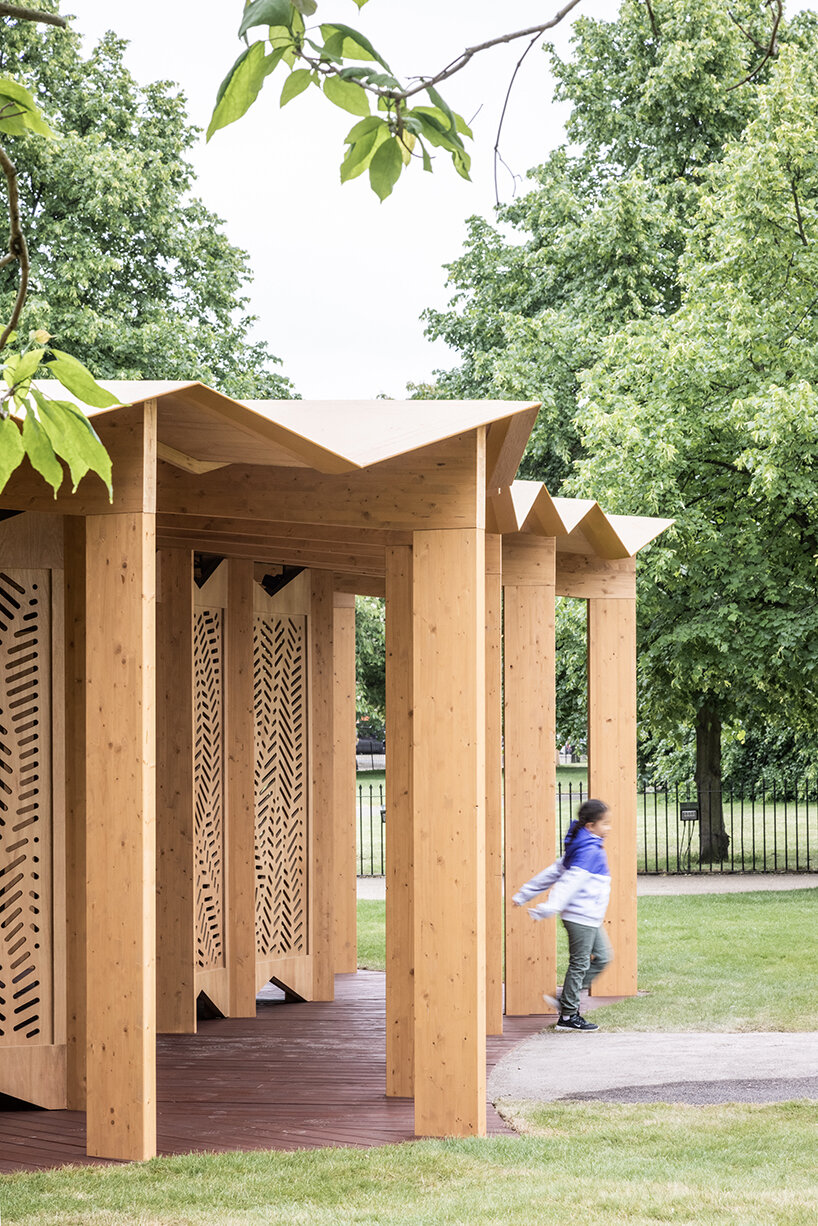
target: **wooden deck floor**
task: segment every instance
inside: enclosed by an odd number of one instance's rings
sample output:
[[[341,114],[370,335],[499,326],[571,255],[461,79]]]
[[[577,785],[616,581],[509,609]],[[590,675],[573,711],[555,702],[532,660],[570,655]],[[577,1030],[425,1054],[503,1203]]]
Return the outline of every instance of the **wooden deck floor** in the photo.
[[[363,971],[336,977],[336,1002],[287,1004],[283,1000],[259,1001],[256,1020],[217,1020],[200,1022],[197,1036],[159,1036],[157,1057],[158,1153],[166,1155],[208,1150],[291,1149],[332,1145],[371,1146],[408,1140],[413,1138],[413,1110],[411,1100],[385,1099],[385,1022],[383,973]],[[71,1163],[99,1162],[85,1157],[85,1115],[78,1111],[0,1111],[0,1173],[49,1168]],[[488,1069],[513,1045],[543,1027],[544,1017],[506,1019],[505,1036],[488,1040]],[[490,1134],[508,1131],[490,1104],[487,1125]]]

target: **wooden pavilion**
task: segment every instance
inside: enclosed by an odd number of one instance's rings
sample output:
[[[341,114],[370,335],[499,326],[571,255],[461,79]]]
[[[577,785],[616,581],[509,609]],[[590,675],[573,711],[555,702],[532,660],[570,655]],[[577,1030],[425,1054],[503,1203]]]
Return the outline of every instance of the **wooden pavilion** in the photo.
[[[541,991],[555,979],[555,928],[504,908],[503,865],[514,888],[555,852],[554,596],[588,601],[590,788],[614,806],[612,930],[618,956],[598,990],[623,995],[636,993],[635,554],[669,522],[607,515],[592,501],[552,499],[541,484],[513,480],[538,406],[503,402],[238,402],[196,383],[113,384],[122,407],[95,413],[95,425],[114,462],[114,502],[94,476],[56,498],[31,468],[17,470],[0,499],[0,895],[0,1091],[45,1107],[86,1110],[88,1154],[136,1160],[155,1154],[155,1034],[194,1034],[200,996],[227,1017],[254,1017],[257,989],[271,980],[304,1000],[331,1001],[335,973],[356,970],[354,782],[355,698],[354,595],[385,595],[387,614],[387,1096],[413,1097],[416,1135],[481,1135],[485,1130],[486,1034],[502,1033],[503,1016],[541,1013]]]

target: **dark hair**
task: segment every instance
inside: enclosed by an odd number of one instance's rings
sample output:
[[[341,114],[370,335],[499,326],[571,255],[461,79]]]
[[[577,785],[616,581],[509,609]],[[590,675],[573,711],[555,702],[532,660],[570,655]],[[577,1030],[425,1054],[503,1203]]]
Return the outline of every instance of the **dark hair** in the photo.
[[[589,798],[582,803],[578,811],[576,820],[579,828],[594,824],[602,818],[609,810],[607,805],[602,801],[598,799]]]
[[[597,822],[609,811],[607,805],[599,799],[588,798],[580,806],[575,820],[572,824],[565,841],[566,855],[572,845],[580,829],[584,828]]]

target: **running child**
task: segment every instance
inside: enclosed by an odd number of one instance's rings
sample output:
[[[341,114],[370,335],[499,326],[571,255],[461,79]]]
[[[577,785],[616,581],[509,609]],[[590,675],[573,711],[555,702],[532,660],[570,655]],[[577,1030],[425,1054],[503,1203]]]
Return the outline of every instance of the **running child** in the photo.
[[[602,925],[610,894],[610,873],[603,843],[611,828],[611,813],[603,801],[588,798],[581,806],[565,837],[563,857],[534,877],[513,896],[514,905],[520,906],[550,888],[549,900],[529,909],[529,914],[537,921],[560,913],[569,940],[569,960],[560,1003],[546,993],[544,1000],[560,1012],[555,1030],[562,1031],[589,1032],[598,1030],[598,1026],[582,1017],[579,1011],[581,990],[589,988],[593,980],[612,961],[613,951]]]

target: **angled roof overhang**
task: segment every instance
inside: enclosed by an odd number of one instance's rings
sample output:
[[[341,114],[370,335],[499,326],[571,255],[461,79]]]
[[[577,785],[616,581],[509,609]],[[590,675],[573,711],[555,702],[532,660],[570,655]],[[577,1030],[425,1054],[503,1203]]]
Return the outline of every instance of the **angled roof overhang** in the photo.
[[[514,476],[539,407],[534,402],[476,401],[272,401],[239,401],[197,382],[145,381],[102,381],[102,385],[121,402],[113,409],[83,409],[100,422],[119,412],[122,407],[149,400],[157,401],[159,456],[191,472],[203,472],[232,463],[310,468],[325,474],[348,472],[378,464],[484,426],[488,428],[487,450],[490,480]],[[45,383],[42,387],[52,392],[55,385]]]

